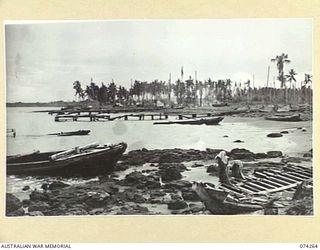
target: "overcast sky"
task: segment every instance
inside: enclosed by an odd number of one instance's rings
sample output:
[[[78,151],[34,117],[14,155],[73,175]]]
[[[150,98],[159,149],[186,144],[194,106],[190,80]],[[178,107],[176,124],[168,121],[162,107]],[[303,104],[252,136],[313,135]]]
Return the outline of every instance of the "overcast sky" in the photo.
[[[270,59],[282,53],[288,53],[291,63],[285,66],[285,72],[292,68],[298,73],[298,81],[304,78],[304,73],[312,73],[312,19],[224,19],[226,20],[185,20],[155,21],[122,21],[16,24],[7,24],[5,28],[6,44],[6,60],[7,102],[19,101],[32,102],[37,101],[74,100],[74,91],[71,84],[77,79],[84,85],[89,84],[91,76],[95,83],[109,83],[113,78],[116,84],[130,87],[130,79],[150,81],[156,79],[168,81],[169,73],[172,73],[172,80],[179,79],[181,66],[184,66],[184,77],[193,76],[196,70],[198,74],[198,80],[204,80],[210,77],[215,80],[229,78],[234,81],[243,82],[255,76],[255,85],[262,85],[266,83],[268,65],[271,69],[270,82],[277,72],[275,63],[271,63]]]

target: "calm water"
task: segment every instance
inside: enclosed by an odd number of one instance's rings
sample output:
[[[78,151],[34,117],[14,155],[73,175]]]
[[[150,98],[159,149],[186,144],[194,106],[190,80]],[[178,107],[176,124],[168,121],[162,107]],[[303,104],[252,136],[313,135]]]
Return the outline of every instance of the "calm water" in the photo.
[[[17,132],[17,137],[7,137],[7,155],[29,153],[34,150],[47,151],[62,150],[94,142],[109,143],[117,143],[122,141],[128,143],[128,150],[140,149],[144,147],[150,149],[177,148],[192,148],[196,149],[217,148],[228,150],[238,147],[248,149],[254,152],[266,152],[272,150],[280,150],[287,155],[298,155],[312,148],[312,122],[279,122],[267,121],[261,118],[249,118],[227,117],[217,126],[165,125],[153,125],[153,121],[116,121],[94,122],[54,122],[54,117],[45,113],[33,113],[32,110],[41,110],[41,108],[7,108],[7,128],[15,128]],[[39,189],[45,180],[31,177],[24,177],[8,176],[7,181],[7,192],[13,193],[21,199],[27,198],[29,192],[35,188]],[[207,175],[205,167],[199,167],[183,173],[185,179],[199,181],[217,182],[217,177]],[[70,131],[88,128],[92,132],[86,136],[60,137],[46,134],[64,131]],[[271,132],[279,132],[285,130],[290,131],[281,138],[267,138],[266,135]],[[84,182],[88,180],[74,179],[62,179],[69,184]],[[28,184],[32,189],[26,192],[21,189]],[[116,173],[122,178],[128,172]],[[304,127],[307,131],[303,132],[297,127]],[[239,139],[245,143],[233,143]],[[54,108],[43,108],[44,110]]]
[[[126,142],[128,145],[128,150],[140,149],[144,147],[150,149],[177,148],[193,148],[197,149],[214,148],[222,148],[228,150],[237,147],[246,148],[254,152],[265,152],[271,150],[280,150],[288,154],[295,154],[312,148],[312,122],[280,122],[268,121],[261,118],[247,118],[227,117],[217,126],[209,126],[203,125],[199,126],[185,125],[153,125],[153,121],[118,121],[90,122],[84,121],[80,122],[54,122],[54,117],[45,113],[33,113],[32,110],[39,110],[42,108],[7,108],[7,128],[15,128],[17,132],[17,137],[7,137],[7,155],[33,152],[33,150],[48,151],[66,149],[80,145],[84,145],[93,142],[109,143]],[[78,136],[64,137],[48,135],[46,134],[58,132],[78,130],[81,129],[88,129],[92,132],[86,136]],[[271,132],[279,132],[287,129],[289,133],[280,138],[267,138],[265,135]],[[303,132],[296,127],[303,127],[307,129],[307,132]],[[234,143],[233,141],[240,139],[245,143]],[[229,137],[222,137],[227,134]]]

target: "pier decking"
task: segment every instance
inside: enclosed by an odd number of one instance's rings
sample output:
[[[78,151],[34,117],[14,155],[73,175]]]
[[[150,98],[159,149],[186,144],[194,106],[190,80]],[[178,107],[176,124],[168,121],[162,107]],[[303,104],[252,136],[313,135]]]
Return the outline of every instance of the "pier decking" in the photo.
[[[54,116],[54,121],[58,122],[67,121],[88,121],[92,122],[101,121],[110,121],[119,120],[129,121],[131,120],[138,121],[151,120],[149,121],[158,120],[167,120],[171,116],[175,117],[179,120],[203,117],[209,117],[213,115],[211,113],[201,114],[176,114],[154,113],[139,113],[112,115],[109,113],[102,113],[98,111],[74,111],[63,113],[64,112],[56,113],[55,118]]]

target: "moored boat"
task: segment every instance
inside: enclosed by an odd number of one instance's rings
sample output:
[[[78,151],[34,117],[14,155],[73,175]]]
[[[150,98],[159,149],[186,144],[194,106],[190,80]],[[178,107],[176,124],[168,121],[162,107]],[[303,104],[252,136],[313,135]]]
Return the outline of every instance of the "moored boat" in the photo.
[[[79,130],[77,131],[62,132],[49,134],[50,135],[65,136],[72,136],[83,135],[87,135],[92,131],[88,130]]]
[[[97,143],[93,143],[82,147],[77,147],[73,149],[65,151],[61,151],[40,153],[39,151],[25,155],[21,155],[7,156],[7,175],[20,175],[41,176],[45,175],[52,176],[95,176],[111,172],[114,168],[116,163],[125,151],[128,146],[124,143],[106,145],[101,145]]]
[[[229,106],[229,104],[227,103],[214,103],[213,102],[212,107],[220,107]]]
[[[205,117],[190,119],[180,120],[168,121],[160,122],[156,122],[152,123],[155,125],[166,124],[173,124],[192,125],[217,125],[225,118],[220,116],[218,117]]]
[[[302,121],[301,116],[300,118],[300,114],[296,114],[298,115],[278,115],[270,116],[265,118],[266,120],[281,121],[295,122]]]

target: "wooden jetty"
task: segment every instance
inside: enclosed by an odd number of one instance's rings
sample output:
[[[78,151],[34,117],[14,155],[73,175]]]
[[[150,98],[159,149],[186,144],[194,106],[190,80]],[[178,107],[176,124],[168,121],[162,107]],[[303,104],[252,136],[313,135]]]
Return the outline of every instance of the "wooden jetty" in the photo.
[[[209,117],[214,116],[210,113],[202,114],[177,114],[155,113],[136,113],[126,114],[112,115],[109,113],[101,113],[97,111],[75,111],[71,112],[58,114],[54,117],[55,122],[68,121],[88,121],[92,122],[99,121],[108,121],[121,120],[128,121],[135,120],[133,121],[158,120],[167,120],[171,116],[175,116],[179,120],[183,120]]]
[[[129,114],[125,114],[113,116],[109,115],[111,114],[97,113],[88,112],[85,114],[81,114],[81,112],[77,112],[76,114],[60,114],[56,115],[54,119],[56,122],[65,121],[76,121],[83,120],[83,118],[87,120],[87,118],[90,122],[99,121],[104,121],[125,120],[125,121],[132,120],[137,120],[141,121],[146,120],[163,120],[168,119],[168,115],[167,114],[159,113],[145,113]]]

